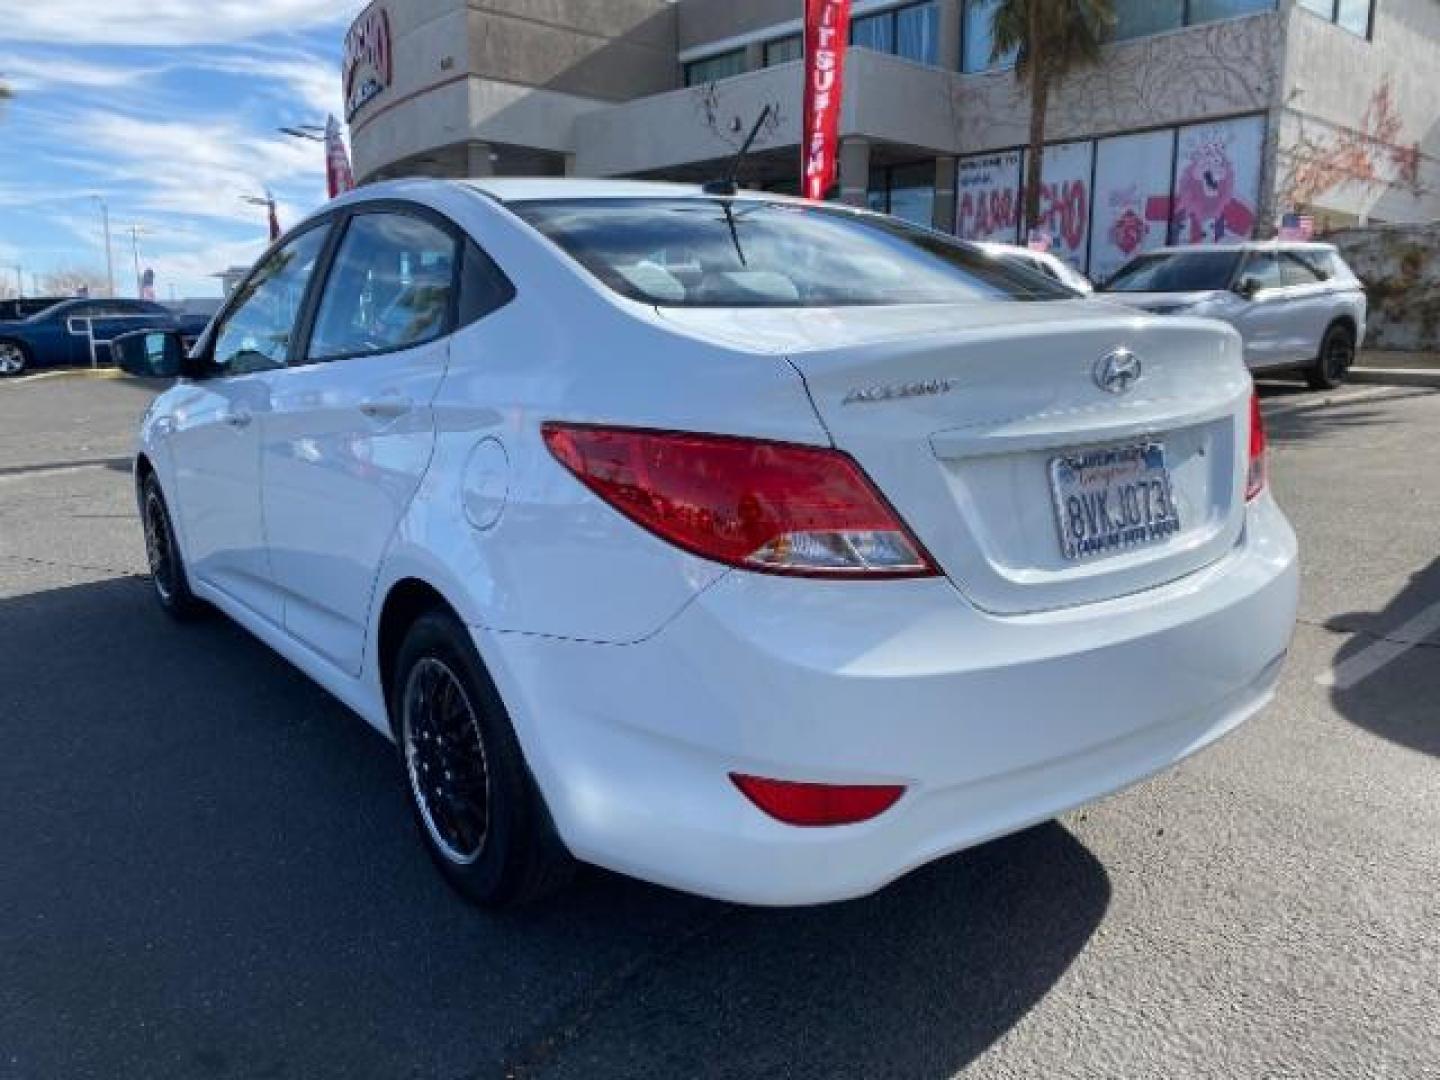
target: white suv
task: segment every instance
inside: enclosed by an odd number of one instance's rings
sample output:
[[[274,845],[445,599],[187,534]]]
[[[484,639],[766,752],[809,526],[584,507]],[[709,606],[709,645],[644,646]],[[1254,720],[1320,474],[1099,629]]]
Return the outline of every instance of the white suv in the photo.
[[[172,334],[139,334],[116,347],[128,372],[181,375],[144,417],[135,474],[155,592],[167,611],[186,617],[208,603],[235,619],[396,741],[423,839],[450,882],[480,903],[512,902],[559,880],[572,857],[702,894],[753,903],[798,904],[865,894],[928,860],[1050,817],[1165,768],[1229,732],[1271,699],[1295,621],[1296,539],[1266,486],[1263,426],[1235,332],[1210,321],[1136,317],[885,215],[787,199],[645,183],[500,179],[482,182],[406,181],[370,186],[333,202],[265,254],[186,359]]]
[[[1271,241],[1163,248],[1137,256],[1103,285],[1097,295],[1157,314],[1217,318],[1235,327],[1244,338],[1246,363],[1253,371],[1302,368],[1314,389],[1329,389],[1343,382],[1365,333],[1367,302],[1362,285],[1332,244]]]

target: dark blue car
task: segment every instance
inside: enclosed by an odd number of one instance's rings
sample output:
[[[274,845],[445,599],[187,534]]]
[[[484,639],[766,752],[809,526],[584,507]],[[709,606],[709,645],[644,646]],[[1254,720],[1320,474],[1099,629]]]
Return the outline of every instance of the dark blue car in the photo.
[[[176,315],[160,304],[143,300],[117,299],[77,299],[63,301],[25,319],[0,322],[0,377],[17,375],[34,368],[110,363],[108,340],[129,331],[156,329],[185,329]]]

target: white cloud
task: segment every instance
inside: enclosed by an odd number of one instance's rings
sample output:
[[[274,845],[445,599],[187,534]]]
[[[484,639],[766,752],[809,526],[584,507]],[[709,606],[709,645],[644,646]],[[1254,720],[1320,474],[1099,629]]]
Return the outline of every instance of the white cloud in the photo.
[[[108,166],[103,174],[112,184],[128,190],[132,203],[142,210],[245,222],[254,219],[255,209],[242,202],[242,197],[285,186],[319,192],[324,182],[323,150],[317,145],[280,136],[262,136],[225,122],[156,121],[97,111],[82,114],[71,128],[75,139],[107,155]],[[295,210],[282,202],[281,210],[293,223]]]
[[[0,59],[0,69],[16,91],[22,94],[40,87],[51,86],[65,86],[95,89],[111,89],[132,84],[152,73],[156,69],[144,67],[93,63],[68,58],[3,55]]]
[[[0,54],[0,71],[24,99],[38,91],[54,87],[88,91],[114,91],[137,87],[146,79],[180,71],[196,71],[248,77],[256,90],[273,98],[292,101],[298,111],[322,121],[328,114],[343,115],[343,97],[338,62],[299,50],[278,50],[244,46],[157,56],[142,63],[100,63],[59,55]],[[146,99],[128,95],[128,104],[143,104]]]
[[[303,30],[314,26],[348,22],[364,4],[354,0],[179,0],[22,0],[8,0],[0,11],[7,39],[60,44],[169,45],[233,42],[250,37]]]
[[[140,265],[155,270],[158,297],[166,299],[172,286],[179,297],[213,295],[220,293],[220,284],[214,275],[232,266],[251,266],[267,245],[266,239],[262,236],[255,239],[222,242],[200,241],[191,246],[151,250],[142,236]]]
[[[239,52],[199,61],[194,66],[215,72],[251,76],[264,83],[272,83],[284,88],[286,93],[304,113],[313,116],[316,122],[323,122],[327,115],[343,116],[343,97],[338,64],[318,57],[299,55],[292,59]]]

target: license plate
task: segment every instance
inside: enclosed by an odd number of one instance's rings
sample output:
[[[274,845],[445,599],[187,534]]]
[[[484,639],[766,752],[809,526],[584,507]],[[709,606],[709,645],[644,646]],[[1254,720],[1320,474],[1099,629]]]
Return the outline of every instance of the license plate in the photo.
[[[1072,560],[1086,559],[1157,543],[1180,531],[1181,525],[1173,498],[1164,445],[1160,441],[1141,444],[1103,448],[1057,456],[1048,465],[1064,558]]]

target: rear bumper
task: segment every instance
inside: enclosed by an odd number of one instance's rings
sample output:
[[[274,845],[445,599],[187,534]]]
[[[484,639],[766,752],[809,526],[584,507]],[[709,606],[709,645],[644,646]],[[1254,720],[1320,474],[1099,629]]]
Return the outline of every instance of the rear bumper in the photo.
[[[1268,494],[1250,508],[1243,542],[1222,561],[1170,585],[1124,598],[1036,615],[997,617],[975,611],[943,580],[878,583],[824,583],[733,573],[708,589],[662,631],[638,644],[620,646],[475,631],[511,709],[523,746],[563,837],[577,857],[639,877],[718,898],[758,904],[805,904],[865,894],[932,859],[1048,818],[1149,776],[1223,736],[1269,701],[1293,630],[1298,580],[1294,534]],[[839,783],[902,783],[908,791],[896,806],[870,823],[824,829],[800,829],[773,822],[743,798],[727,778],[732,771],[789,779]]]

